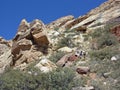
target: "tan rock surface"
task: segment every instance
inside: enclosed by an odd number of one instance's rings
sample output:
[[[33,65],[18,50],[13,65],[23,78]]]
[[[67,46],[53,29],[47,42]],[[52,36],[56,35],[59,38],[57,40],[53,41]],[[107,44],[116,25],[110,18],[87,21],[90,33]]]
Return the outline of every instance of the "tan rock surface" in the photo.
[[[12,54],[14,55],[19,54],[20,50],[30,50],[31,46],[32,46],[32,42],[31,41],[26,39],[21,39],[23,40],[19,40],[17,43],[17,41],[13,42],[12,49]]]
[[[0,73],[3,73],[7,67],[8,68],[9,68],[12,62],[12,57],[11,50],[8,50],[8,51],[1,55],[0,58]]]
[[[85,26],[89,29],[96,29],[96,27],[100,27],[100,26],[104,27],[101,25],[105,25],[104,24],[112,19],[119,18],[120,16],[120,8],[119,10],[120,6],[120,1],[116,0],[108,0],[108,1],[102,4],[98,7],[90,11],[88,14],[78,18],[66,25],[66,28],[75,29],[77,29],[81,27],[81,26]]]
[[[57,68],[57,67],[54,63],[49,60],[45,58],[44,59],[40,59],[42,60],[37,64],[34,66],[38,68],[43,72],[46,73],[51,71]]]
[[[62,17],[58,19],[47,25],[47,29],[48,28],[54,29],[62,26],[67,22],[74,19],[74,16],[70,15],[64,17]]]
[[[88,67],[83,66],[79,66],[78,68],[77,66],[76,72],[78,72],[80,74],[88,74],[86,73],[90,72],[90,68]]]
[[[39,45],[42,46],[48,46],[49,42],[49,41],[45,32],[41,31],[43,32],[36,33],[38,34],[33,34],[34,41]]]
[[[10,67],[11,62],[12,64],[12,60],[11,47],[9,41],[7,41],[1,37],[0,38],[0,73],[3,73],[7,67]]]

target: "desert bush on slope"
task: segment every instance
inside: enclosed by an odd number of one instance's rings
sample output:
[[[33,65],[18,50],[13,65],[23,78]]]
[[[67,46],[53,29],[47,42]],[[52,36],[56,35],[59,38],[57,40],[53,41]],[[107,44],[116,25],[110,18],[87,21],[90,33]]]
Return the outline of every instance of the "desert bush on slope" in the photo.
[[[38,74],[36,75],[33,73],[29,74],[26,72],[22,72],[18,70],[10,70],[6,72],[2,75],[0,77],[0,90],[71,90],[73,86],[74,87],[78,85],[81,85],[76,81],[78,80],[74,80],[75,74],[75,73],[72,69],[68,68],[60,68],[56,70],[48,73],[42,73],[39,71],[35,72]]]
[[[91,72],[95,72],[98,76],[97,80],[91,80],[91,85],[95,87],[95,90],[120,90],[120,71],[119,73],[120,67],[120,59],[119,59],[116,61],[111,61],[111,57],[119,54],[119,45],[118,41],[114,35],[109,31],[110,29],[110,27],[106,26],[105,28],[101,28],[97,30],[94,31],[91,35],[93,39],[96,39],[97,43],[98,49],[92,50],[89,52],[90,57],[91,61],[90,59],[88,66],[89,64],[91,68]]]

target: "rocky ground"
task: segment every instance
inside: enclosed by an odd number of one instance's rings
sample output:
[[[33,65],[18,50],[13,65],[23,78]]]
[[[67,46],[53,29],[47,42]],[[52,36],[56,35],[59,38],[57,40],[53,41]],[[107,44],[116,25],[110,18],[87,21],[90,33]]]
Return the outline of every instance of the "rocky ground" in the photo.
[[[120,53],[119,55],[120,49],[119,45],[120,37],[120,0],[109,0],[100,6],[92,10],[87,14],[83,16],[76,18],[70,15],[56,20],[46,25],[41,21],[37,19],[31,22],[27,22],[24,18],[20,24],[17,33],[13,39],[8,41],[3,39],[1,36],[0,41],[0,71],[1,77],[0,82],[1,90],[7,90],[6,88],[10,88],[14,86],[14,83],[10,84],[9,82],[11,78],[11,74],[13,74],[22,78],[22,75],[26,78],[30,77],[33,80],[29,81],[23,81],[28,83],[32,86],[23,87],[20,89],[17,85],[17,88],[9,89],[8,90],[19,90],[17,89],[24,90],[120,90],[120,72],[119,74],[120,67]],[[10,69],[15,70],[19,70],[18,74],[16,74],[17,71],[13,73],[9,73]],[[18,77],[15,80],[15,82],[19,82]],[[67,86],[61,85],[61,82]],[[50,87],[48,87],[53,85],[54,89]],[[74,72],[74,77],[72,76]],[[25,74],[21,74],[21,72]],[[67,83],[66,85],[66,81],[68,81]],[[54,86],[53,84],[57,84]],[[58,87],[56,87],[57,85],[58,83]],[[71,70],[73,71],[66,71]],[[64,80],[61,79],[64,78]],[[49,81],[48,82],[43,81]],[[39,74],[40,71],[40,76]],[[20,84],[15,84],[18,85]]]

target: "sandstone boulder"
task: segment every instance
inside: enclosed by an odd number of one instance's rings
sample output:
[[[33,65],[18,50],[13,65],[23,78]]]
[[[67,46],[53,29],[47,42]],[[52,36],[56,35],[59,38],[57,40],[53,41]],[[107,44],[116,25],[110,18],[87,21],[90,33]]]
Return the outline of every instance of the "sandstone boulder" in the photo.
[[[26,39],[21,39],[23,40],[19,40],[17,43],[17,41],[13,42],[12,49],[12,54],[14,55],[19,54],[20,50],[30,50],[31,46],[32,46],[32,42],[31,41]]]
[[[72,63],[78,59],[78,56],[73,53],[70,53],[65,55],[56,63],[58,66],[62,66],[63,67],[72,65]]]
[[[45,58],[43,59],[42,59],[39,63],[34,66],[38,68],[44,73],[46,73],[51,71],[57,68],[57,67],[54,63],[49,60]]]
[[[36,34],[33,34],[33,36],[35,43],[41,46],[48,46],[49,45],[49,41],[47,36],[45,32],[40,32]]]
[[[73,51],[71,48],[67,47],[63,47],[59,49],[58,50],[58,51],[67,52],[69,53]]]
[[[14,65],[15,67],[21,67],[20,69],[26,69],[24,67],[27,67],[28,64],[34,61],[36,61],[39,60],[39,58],[42,54],[40,51],[25,50],[25,51],[20,51],[20,53],[17,56],[13,57]],[[25,65],[26,65],[26,66]],[[23,66],[23,67],[22,67]]]
[[[45,26],[43,22],[37,19],[35,20],[34,21],[30,23],[30,28],[33,35],[43,31],[45,30]]]
[[[18,29],[18,31],[14,39],[13,40],[11,51],[13,55],[13,64],[16,68],[19,67],[21,68],[19,69],[23,69],[28,66],[27,65],[27,64],[34,61],[39,59],[39,57],[43,54],[40,52],[47,52],[47,49],[45,48],[48,48],[49,41],[47,35],[46,28],[43,22],[37,19],[31,22],[32,23],[27,23],[27,21],[26,20],[22,20],[20,25]]]
[[[118,26],[114,26],[111,30],[111,32],[117,36],[119,41],[120,41],[120,25],[116,25]]]
[[[34,41],[37,45],[44,46],[48,46],[49,42],[49,41],[46,30],[45,25],[41,22],[43,21],[36,20],[34,21],[30,24],[31,28],[32,38],[33,36]]]
[[[78,68],[77,66],[76,72],[78,72],[80,74],[88,74],[86,73],[90,72],[90,68],[89,67],[79,66]]]

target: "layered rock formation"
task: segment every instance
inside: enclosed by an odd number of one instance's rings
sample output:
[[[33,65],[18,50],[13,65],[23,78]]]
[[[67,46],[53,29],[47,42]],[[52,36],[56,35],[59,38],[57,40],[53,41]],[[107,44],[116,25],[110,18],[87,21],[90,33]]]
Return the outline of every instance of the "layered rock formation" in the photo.
[[[9,65],[12,63],[12,59],[11,48],[9,41],[4,40],[1,36],[0,39],[0,73],[3,73],[6,68],[11,66]]]
[[[7,41],[2,38],[0,38],[0,72],[3,72],[5,68],[5,67],[9,66],[18,67],[23,65],[27,65],[30,63],[40,59],[41,56],[45,56],[46,54],[46,57],[52,56],[53,52],[61,51],[66,52],[66,55],[63,57],[66,58],[66,56],[68,61],[69,53],[70,53],[76,50],[79,47],[76,47],[78,45],[84,49],[89,49],[89,42],[85,42],[84,41],[84,38],[82,34],[78,32],[83,32],[86,34],[85,32],[89,31],[91,29],[95,29],[99,27],[103,27],[106,23],[110,22],[113,20],[118,20],[119,22],[120,16],[120,1],[118,0],[108,0],[108,1],[104,3],[98,7],[92,10],[88,13],[85,15],[81,16],[77,18],[74,18],[74,16],[70,15],[63,17],[54,21],[49,24],[46,25],[41,21],[37,19],[29,23],[24,19],[21,22],[19,26],[18,31],[13,40],[9,41]],[[66,41],[68,46],[63,46],[59,48],[56,48],[56,45],[59,45],[59,40],[66,38],[67,38]],[[112,28],[112,31],[115,35],[119,37],[120,36],[119,29],[120,28],[119,26]],[[73,61],[77,59],[71,55],[69,56],[72,57],[71,61]],[[67,61],[61,59],[63,65]],[[82,44],[83,42],[85,43],[83,44]],[[73,47],[74,44],[75,47]],[[74,32],[76,32],[77,30],[77,33]]]
[[[83,16],[81,16],[78,18],[74,20],[72,20],[66,23],[68,24],[65,24],[65,27],[70,29],[85,30],[85,26],[87,29],[95,29],[101,27],[103,27],[105,24],[106,23],[111,20],[114,19],[119,19],[120,15],[120,1],[118,0],[108,0],[108,1],[104,3],[98,7],[90,11],[90,12]],[[83,27],[84,25],[84,29]]]
[[[74,16],[70,15],[68,16],[62,17],[59,19],[58,19],[47,25],[47,28],[54,29],[54,28],[58,28],[64,26],[64,24],[68,22],[69,21],[73,20],[74,18]]]
[[[22,20],[18,29],[18,31],[16,35],[13,40],[12,49],[12,51],[11,51],[13,55],[13,65],[17,66],[23,63],[29,63],[35,60],[38,60],[39,58],[40,55],[41,57],[42,53],[47,53],[47,51],[49,44],[49,38],[48,40],[47,32],[45,26],[42,22],[38,20],[34,20],[33,22],[29,23],[28,24],[26,20]]]
[[[8,41],[0,37],[0,74],[2,74],[6,69],[10,68],[19,69],[30,74],[31,75],[37,78],[34,83],[36,82],[40,84],[40,88],[42,82],[37,80],[40,76],[38,72],[48,73],[42,75],[49,75],[51,71],[55,71],[49,78],[50,79],[54,81],[54,77],[55,79],[59,83],[58,79],[62,79],[61,84],[65,80],[65,81],[69,82],[69,78],[66,80],[62,77],[66,74],[65,78],[66,77],[70,76],[70,80],[73,75],[70,75],[69,71],[64,71],[62,70],[70,68],[75,74],[74,80],[80,82],[80,85],[76,87],[72,87],[72,89],[71,90],[107,90],[112,89],[108,87],[115,85],[115,86],[119,85],[119,74],[120,54],[119,56],[120,48],[117,40],[109,37],[107,39],[106,37],[110,35],[112,36],[111,32],[112,33],[117,37],[120,42],[120,0],[108,0],[108,1],[104,3],[98,7],[90,11],[90,12],[85,15],[81,16],[77,18],[74,18],[74,16],[69,15],[56,20],[46,25],[41,21],[37,19],[32,21],[28,23],[25,19],[22,20],[18,28],[18,30],[15,36],[12,40]],[[114,27],[110,28],[106,34],[104,35],[104,30],[108,30],[103,28],[105,27],[103,26],[110,24],[114,24],[112,23],[117,23]],[[92,38],[91,32],[97,31],[99,27],[102,27],[102,32],[98,32],[93,35],[95,36],[99,38]],[[97,39],[100,43],[104,47],[98,48],[98,47]],[[100,36],[105,37],[104,40],[99,39]],[[0,86],[4,84],[0,80]],[[63,72],[57,73],[59,69]],[[50,85],[52,85],[51,82],[46,82]],[[26,83],[30,84],[32,79],[30,79],[30,80],[31,81]],[[109,35],[105,35],[110,31]],[[110,45],[105,44],[110,42]],[[98,85],[102,85],[102,88],[98,88],[101,87],[101,86]],[[106,88],[104,89],[103,88],[104,86]],[[115,42],[113,41],[116,40]],[[64,83],[67,84],[66,82]]]

